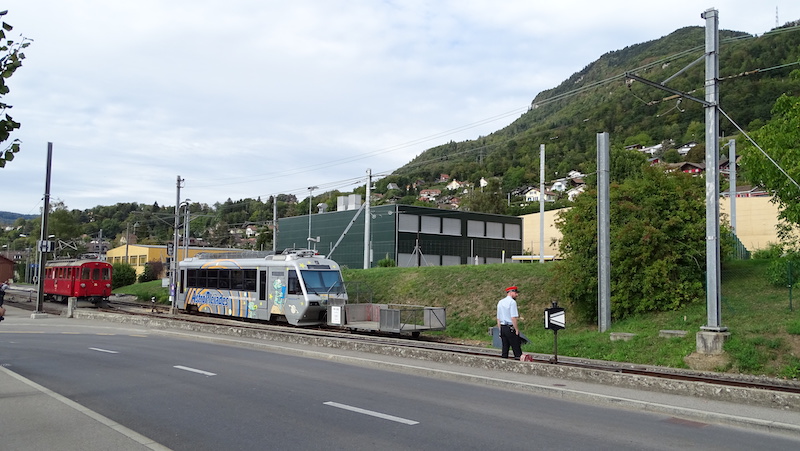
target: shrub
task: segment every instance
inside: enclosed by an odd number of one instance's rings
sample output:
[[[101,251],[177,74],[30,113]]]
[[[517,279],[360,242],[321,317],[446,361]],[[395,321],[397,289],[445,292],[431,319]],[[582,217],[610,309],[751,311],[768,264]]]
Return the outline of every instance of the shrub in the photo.
[[[159,261],[150,261],[145,264],[144,271],[140,274],[138,278],[138,282],[141,283],[157,280],[163,271],[163,264]]]
[[[112,290],[121,287],[133,284],[136,280],[136,273],[134,268],[130,265],[126,263],[113,263]]]
[[[752,254],[752,259],[775,259],[780,258],[783,254],[783,249],[781,245],[774,243],[769,243],[769,246],[765,249],[755,250]]]

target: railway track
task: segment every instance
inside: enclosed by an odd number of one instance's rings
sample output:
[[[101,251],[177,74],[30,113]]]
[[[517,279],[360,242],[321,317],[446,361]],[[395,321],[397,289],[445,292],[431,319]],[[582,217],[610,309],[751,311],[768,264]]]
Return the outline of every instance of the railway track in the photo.
[[[311,339],[335,339],[380,346],[388,346],[430,352],[442,352],[479,358],[500,359],[499,350],[457,343],[445,338],[424,335],[414,339],[382,334],[376,334],[325,327],[310,328],[235,319],[228,319],[210,315],[181,313],[169,316],[170,320],[217,326],[230,326],[241,330],[268,331],[307,337]],[[738,388],[760,390],[770,392],[800,395],[800,381],[738,374],[699,372],[689,370],[558,356],[557,362],[553,362],[552,355],[533,354],[533,362],[508,362],[523,365],[542,365],[580,370],[584,372],[596,372],[614,373],[624,376],[654,378],[673,381],[709,384],[723,388]],[[148,316],[162,318],[169,313],[169,306],[121,300],[112,300],[108,308],[96,308],[97,311],[136,316]],[[37,300],[27,293],[12,293],[5,298],[8,304],[20,308],[33,310]],[[66,305],[44,302],[44,312],[61,315],[66,309]]]

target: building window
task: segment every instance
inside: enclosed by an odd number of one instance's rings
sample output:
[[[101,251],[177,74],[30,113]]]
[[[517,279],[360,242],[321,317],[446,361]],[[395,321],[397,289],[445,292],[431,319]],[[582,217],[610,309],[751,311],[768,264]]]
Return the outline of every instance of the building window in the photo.
[[[467,222],[467,235],[470,237],[485,237],[485,224],[483,221],[469,220]]]
[[[486,235],[488,238],[501,239],[503,238],[503,224],[494,222],[486,222]]]
[[[399,232],[408,232],[415,233],[419,232],[419,216],[415,215],[401,213],[398,216],[398,228]]]
[[[441,234],[441,222],[440,218],[436,217],[428,216],[421,216],[421,232],[431,234]]]
[[[509,240],[521,240],[521,226],[518,224],[504,224],[505,230],[505,238]]]
[[[445,235],[460,236],[462,235],[461,226],[461,220],[456,218],[442,218],[442,233]]]

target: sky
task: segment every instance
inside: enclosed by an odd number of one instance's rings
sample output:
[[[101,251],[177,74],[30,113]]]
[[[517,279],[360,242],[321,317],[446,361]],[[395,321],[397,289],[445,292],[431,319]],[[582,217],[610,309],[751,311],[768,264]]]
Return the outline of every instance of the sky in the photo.
[[[664,2],[628,2],[499,0],[135,0],[4,0],[0,10],[9,10],[2,20],[15,28],[6,37],[31,39],[22,67],[6,81],[11,91],[2,100],[14,107],[7,111],[22,127],[11,136],[22,141],[22,150],[0,172],[0,211],[40,215],[45,193],[48,143],[53,143],[49,200],[80,210],[126,202],[175,206],[178,178],[182,178],[180,199],[207,204],[286,193],[305,199],[314,185],[314,196],[335,189],[346,193],[365,183],[368,169],[379,179],[433,146],[485,136],[508,125],[525,112],[538,92],[553,88],[607,52],[659,38],[685,26],[706,26],[701,14],[710,7],[719,10],[719,28],[761,34],[800,17],[800,2],[784,0],[769,2],[721,0],[702,6],[691,0]]]

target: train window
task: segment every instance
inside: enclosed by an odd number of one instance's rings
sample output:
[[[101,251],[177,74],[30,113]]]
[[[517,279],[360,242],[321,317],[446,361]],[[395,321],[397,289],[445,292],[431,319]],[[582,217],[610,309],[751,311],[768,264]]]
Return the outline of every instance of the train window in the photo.
[[[259,289],[259,300],[263,300],[262,301],[266,300],[267,288],[267,275],[266,271],[260,271]]]
[[[229,270],[230,278],[230,288],[234,290],[242,290],[244,287],[244,276],[242,270]]]
[[[305,270],[301,272],[307,291],[319,294],[332,292],[337,293],[343,290],[342,280],[338,271],[313,271]]]
[[[256,291],[256,277],[257,271],[254,269],[243,270],[244,276],[244,290],[249,291]]]
[[[302,294],[302,290],[299,279],[296,272],[292,270],[288,272],[287,285],[287,294]]]
[[[190,287],[197,287],[198,285],[197,280],[197,276],[198,270],[190,269],[187,272],[187,286]]]
[[[101,273],[100,268],[94,268],[93,270],[92,279],[95,280],[102,280],[101,277]]]
[[[104,267],[102,271],[103,272],[102,279],[105,280],[111,280],[111,268],[105,267]]]
[[[86,267],[84,267],[82,271],[82,274],[81,279],[89,279],[90,277],[90,268]]]
[[[222,289],[231,289],[231,270],[218,270],[218,283],[217,288]]]

